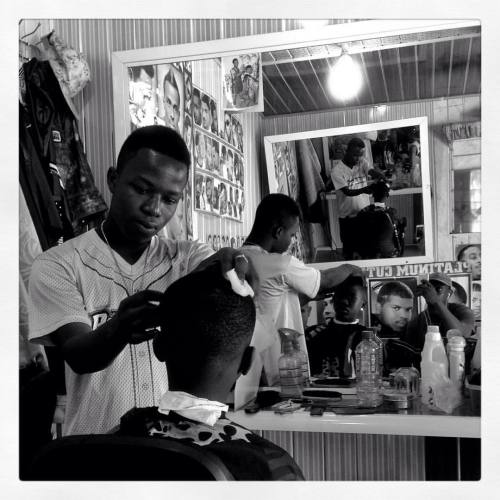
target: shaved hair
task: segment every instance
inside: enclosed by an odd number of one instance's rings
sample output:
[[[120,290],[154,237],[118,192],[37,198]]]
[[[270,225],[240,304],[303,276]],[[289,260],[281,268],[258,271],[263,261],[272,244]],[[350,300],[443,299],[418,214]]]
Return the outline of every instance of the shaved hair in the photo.
[[[413,299],[414,295],[412,291],[405,283],[399,281],[393,280],[395,281],[390,281],[381,286],[377,296],[377,302],[383,305],[388,300],[390,296],[397,296],[404,299]]]

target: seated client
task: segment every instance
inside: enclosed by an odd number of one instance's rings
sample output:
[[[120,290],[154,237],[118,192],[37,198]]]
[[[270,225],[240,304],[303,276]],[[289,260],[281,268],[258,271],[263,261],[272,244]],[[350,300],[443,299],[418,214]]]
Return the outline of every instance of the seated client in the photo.
[[[217,266],[211,266],[202,271],[192,273],[172,284],[165,293],[160,303],[161,315],[161,332],[156,337],[153,344],[155,354],[160,361],[165,361],[169,382],[169,390],[161,398],[159,407],[145,408],[135,408],[122,417],[119,434],[151,436],[179,440],[197,446],[204,447],[222,460],[237,480],[304,480],[302,473],[291,457],[279,447],[228,419],[225,413],[228,408],[225,402],[240,373],[246,373],[251,364],[253,349],[250,344],[255,323],[255,307],[251,297],[243,297],[233,292],[230,283],[222,277]]]

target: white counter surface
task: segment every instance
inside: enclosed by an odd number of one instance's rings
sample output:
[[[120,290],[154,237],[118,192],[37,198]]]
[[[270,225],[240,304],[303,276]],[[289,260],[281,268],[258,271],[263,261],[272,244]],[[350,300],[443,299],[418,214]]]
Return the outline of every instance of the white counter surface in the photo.
[[[327,411],[321,416],[311,416],[308,410],[302,408],[292,414],[276,414],[272,411],[262,410],[255,414],[247,414],[242,410],[229,413],[229,418],[238,423],[252,430],[288,431],[340,433],[400,435],[480,438],[480,416],[475,416],[465,404],[450,415],[440,412],[428,410],[417,405],[418,409],[409,410],[405,413],[385,413],[381,411],[373,414],[357,415],[338,415]]]

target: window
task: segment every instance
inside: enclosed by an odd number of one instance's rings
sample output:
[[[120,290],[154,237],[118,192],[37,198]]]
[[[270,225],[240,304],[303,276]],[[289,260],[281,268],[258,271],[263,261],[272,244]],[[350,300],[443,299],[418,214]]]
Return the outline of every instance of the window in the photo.
[[[472,233],[481,231],[481,177],[480,154],[480,139],[477,138],[453,141],[452,174],[453,196],[453,233]]]

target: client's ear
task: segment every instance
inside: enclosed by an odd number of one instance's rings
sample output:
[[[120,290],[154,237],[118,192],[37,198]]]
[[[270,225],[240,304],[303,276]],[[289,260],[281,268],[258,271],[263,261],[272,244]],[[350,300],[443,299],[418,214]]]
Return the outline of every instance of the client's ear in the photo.
[[[250,368],[252,363],[255,350],[256,349],[252,346],[247,346],[243,354],[238,371],[240,373],[243,375],[246,375]]]

